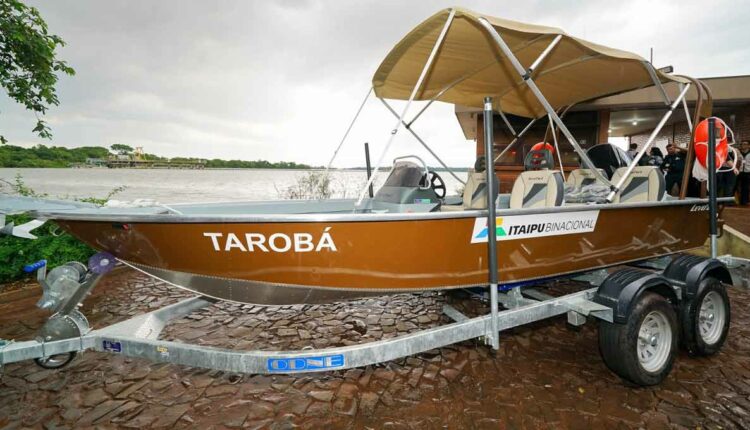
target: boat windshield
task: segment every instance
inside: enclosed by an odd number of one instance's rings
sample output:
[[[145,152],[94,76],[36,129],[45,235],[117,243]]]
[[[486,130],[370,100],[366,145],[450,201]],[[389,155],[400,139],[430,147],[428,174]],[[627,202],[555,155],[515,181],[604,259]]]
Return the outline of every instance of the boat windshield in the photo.
[[[422,179],[424,175],[423,169],[416,164],[411,162],[397,162],[394,166],[384,185],[386,187],[418,187],[423,186]]]

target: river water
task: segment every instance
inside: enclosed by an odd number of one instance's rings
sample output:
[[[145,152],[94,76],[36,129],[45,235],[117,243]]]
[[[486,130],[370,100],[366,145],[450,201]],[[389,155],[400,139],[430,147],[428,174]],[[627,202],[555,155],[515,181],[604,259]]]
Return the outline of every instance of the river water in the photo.
[[[162,203],[261,200],[284,199],[290,187],[296,186],[299,180],[304,178],[312,171],[306,170],[248,169],[168,170],[164,169],[112,169],[100,168],[74,169],[0,168],[0,192],[8,190],[8,185],[2,181],[15,182],[15,177],[20,174],[24,184],[38,193],[46,193],[50,198],[105,197],[114,189],[123,186],[127,187],[112,198],[119,200],[152,199]],[[366,172],[359,170],[338,170],[331,172],[331,187],[335,197],[357,198],[366,181]],[[460,183],[447,172],[439,172],[446,183],[448,194],[455,194]],[[376,180],[376,186],[384,181],[387,174],[381,171]],[[457,172],[458,177],[465,178],[466,172]]]

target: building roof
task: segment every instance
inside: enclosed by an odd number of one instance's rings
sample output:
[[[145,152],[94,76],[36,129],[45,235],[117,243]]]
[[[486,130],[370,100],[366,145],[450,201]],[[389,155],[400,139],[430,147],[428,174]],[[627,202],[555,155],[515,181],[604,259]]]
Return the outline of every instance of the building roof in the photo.
[[[652,129],[664,114],[665,110],[665,103],[658,89],[653,86],[613,96],[603,98],[576,106],[574,110],[580,111],[603,110],[611,110],[610,127],[612,136],[626,136],[640,133]],[[702,78],[712,91],[714,104],[714,113],[720,116],[734,106],[750,103],[750,75]],[[455,113],[466,139],[476,139],[476,115],[481,109],[455,105]],[[665,89],[672,100],[678,95],[678,84],[666,84]],[[673,115],[668,124],[684,121],[684,114],[682,108]],[[696,92],[690,89],[686,97],[688,103],[691,107],[695,104]]]

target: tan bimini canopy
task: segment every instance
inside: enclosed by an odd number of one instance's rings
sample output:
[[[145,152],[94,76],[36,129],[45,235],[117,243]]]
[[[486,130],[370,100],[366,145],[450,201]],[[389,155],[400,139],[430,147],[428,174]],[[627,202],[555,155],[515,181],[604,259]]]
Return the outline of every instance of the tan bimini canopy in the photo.
[[[489,22],[505,41],[524,68],[528,68],[557,36],[561,36],[560,41],[530,75],[555,110],[584,101],[654,85],[649,62],[636,54],[606,47],[571,36],[557,28],[526,24],[482,15],[464,9],[455,9],[455,17],[414,100],[430,100],[437,97],[437,101],[482,108],[485,95],[494,97],[495,108],[504,112],[531,118],[541,117],[547,113],[479,20],[482,16]],[[382,63],[373,77],[373,87],[378,98],[408,100],[422,70],[452,10],[447,9],[437,13],[419,25],[395,46]],[[662,83],[672,82],[689,83],[686,79],[651,70]]]

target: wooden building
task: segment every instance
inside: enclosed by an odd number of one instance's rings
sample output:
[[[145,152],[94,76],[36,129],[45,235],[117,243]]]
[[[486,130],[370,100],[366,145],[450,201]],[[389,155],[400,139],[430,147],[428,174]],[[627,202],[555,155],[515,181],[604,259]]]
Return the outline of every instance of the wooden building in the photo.
[[[645,144],[650,134],[666,111],[664,100],[654,86],[574,106],[564,117],[564,121],[582,148],[586,149],[597,144],[610,142],[616,136],[626,143]],[[712,90],[714,101],[714,115],[723,119],[734,131],[736,142],[750,139],[750,75],[702,79]],[[534,144],[545,140],[549,143],[553,143],[546,118],[541,118],[496,164],[496,171],[500,180],[501,192],[509,192],[515,178],[523,169],[523,159]],[[477,109],[455,106],[455,113],[465,137],[476,142],[476,156],[484,154],[482,111]],[[686,121],[684,111],[681,106],[672,116],[656,138],[657,145],[675,144],[679,147],[686,147],[691,135]],[[497,155],[514,139],[501,117],[496,114],[493,122],[495,135],[494,150]],[[579,167],[578,157],[563,136],[559,134],[558,140],[565,172]],[[524,128],[530,119],[507,115],[509,121],[516,132]],[[673,100],[679,91],[676,85],[667,85],[666,90]],[[688,105],[692,110],[695,100],[695,91],[690,91],[687,98]]]

